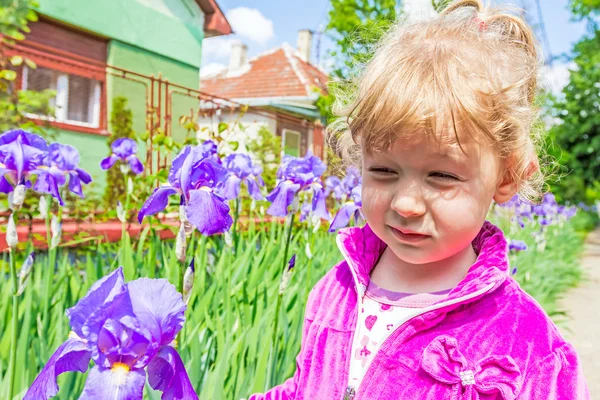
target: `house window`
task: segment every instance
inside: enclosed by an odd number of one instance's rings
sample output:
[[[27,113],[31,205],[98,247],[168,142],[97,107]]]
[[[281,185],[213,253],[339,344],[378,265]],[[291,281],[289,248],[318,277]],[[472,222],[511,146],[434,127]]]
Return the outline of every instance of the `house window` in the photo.
[[[282,134],[282,145],[283,153],[297,157],[300,156],[301,136],[300,132],[295,131],[286,129],[283,129]]]
[[[50,105],[54,111],[52,115],[40,115],[30,110],[28,117],[44,119],[75,125],[95,128],[99,127],[100,119],[101,81],[65,73],[42,67],[34,69],[24,67],[22,89],[40,91],[48,89],[55,91],[56,95]]]

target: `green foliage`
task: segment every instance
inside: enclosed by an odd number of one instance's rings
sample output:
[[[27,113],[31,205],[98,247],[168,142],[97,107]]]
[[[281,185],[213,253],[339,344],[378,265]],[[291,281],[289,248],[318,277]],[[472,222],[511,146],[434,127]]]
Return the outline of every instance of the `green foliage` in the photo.
[[[600,0],[570,0],[570,6],[574,15],[580,19],[597,17],[600,13]]]
[[[573,61],[577,67],[571,70],[569,83],[563,90],[563,97],[552,103],[552,116],[559,119],[560,123],[554,126],[548,135],[549,149],[561,164],[565,165],[567,175],[560,181],[554,185],[557,192],[564,199],[575,201],[585,201],[590,202],[599,199],[597,188],[594,195],[594,188],[598,183],[600,172],[600,70],[600,31],[596,30],[592,36],[583,39],[575,45]]]
[[[262,176],[265,183],[268,188],[273,188],[276,184],[276,174],[280,164],[281,146],[281,137],[274,134],[266,127],[262,126],[258,132],[258,137],[254,140],[249,141],[246,146],[255,159],[257,159],[263,167],[263,171]]]
[[[439,12],[441,11],[451,3],[455,0],[432,0],[432,3],[435,9]]]
[[[16,70],[24,65],[32,69],[36,67],[33,62],[18,55],[8,57],[5,53],[6,45],[24,39],[24,33],[29,32],[28,23],[38,20],[34,8],[38,6],[36,1],[30,0],[16,0],[9,2],[3,2],[0,6],[0,131],[15,129],[19,127],[39,134],[48,139],[52,138],[51,132],[28,120],[25,114],[30,113],[40,115],[51,115],[53,111],[50,102],[55,95],[53,91],[47,90],[42,92],[30,91],[17,91],[15,83],[17,76]]]
[[[284,226],[275,222],[243,233],[238,256],[232,257],[221,236],[209,237],[192,236],[188,250],[188,263],[195,255],[196,275],[186,314],[187,321],[179,338],[178,349],[184,361],[192,383],[202,399],[239,399],[265,389],[265,374],[271,342],[276,300],[278,296],[283,256],[281,244]],[[116,268],[121,245],[91,243],[74,250],[60,249],[56,259],[56,273],[45,267],[48,261],[44,254],[38,254],[31,278],[20,302],[20,334],[18,344],[17,392],[20,398],[58,346],[67,339],[70,328],[64,311],[82,298],[93,283]],[[309,261],[303,253],[307,242],[298,225],[289,249],[291,254],[297,254],[297,263],[281,306],[277,368],[273,371],[277,384],[292,375],[296,367],[295,358],[300,348],[304,312],[308,291],[341,257],[336,250],[334,236],[321,231],[315,234],[310,278],[306,266]],[[138,242],[126,243],[125,269],[133,271],[134,277],[148,277],[165,278],[177,285],[182,266],[175,256],[173,241],[165,241],[148,229],[143,233]],[[6,399],[6,367],[10,332],[10,280],[2,278],[0,285],[0,398]],[[59,378],[60,391],[56,399],[74,399],[81,393],[86,375],[78,373],[67,373]],[[51,304],[49,329],[42,332],[37,319],[43,304]],[[146,399],[160,399],[160,394],[147,390]],[[43,289],[49,280],[52,286],[47,296]],[[0,261],[5,262],[6,255]]]
[[[37,21],[37,15],[34,10],[39,6],[36,0],[14,0],[12,1],[3,1],[0,7],[0,32],[8,37],[3,38],[3,40],[23,40],[24,36],[23,32],[28,33],[29,31],[27,25],[28,23]]]
[[[348,79],[358,71],[372,56],[372,48],[379,40],[396,19],[397,13],[397,0],[332,0],[328,24],[326,28],[335,45],[335,49],[331,53],[332,58],[336,61],[335,68],[333,75],[340,78]]]
[[[112,131],[107,143],[109,147],[108,156],[112,153],[110,147],[118,138],[129,138],[136,139],[132,126],[133,117],[131,109],[127,108],[127,104],[128,100],[124,97],[116,97],[113,100],[110,122]],[[118,201],[124,202],[126,191],[126,179],[121,169],[116,166],[107,171],[107,182],[104,195],[104,201],[106,209],[114,209]],[[133,176],[132,171],[127,174]]]
[[[559,309],[558,300],[565,291],[577,285],[582,278],[582,271],[580,266],[585,234],[577,229],[589,229],[589,215],[581,211],[570,220],[564,223],[559,223],[542,228],[538,223],[528,222],[525,228],[521,228],[501,211],[496,208],[500,213],[493,212],[490,216],[490,220],[502,229],[509,240],[523,240],[528,246],[528,250],[510,254],[510,260],[511,268],[518,268],[515,277],[525,291],[532,295],[556,323],[565,323],[565,310]]]

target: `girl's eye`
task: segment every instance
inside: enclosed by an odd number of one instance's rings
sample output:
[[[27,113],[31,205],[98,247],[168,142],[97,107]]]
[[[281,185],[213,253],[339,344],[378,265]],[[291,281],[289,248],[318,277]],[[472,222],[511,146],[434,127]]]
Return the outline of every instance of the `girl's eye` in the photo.
[[[389,175],[394,174],[394,171],[391,170],[386,168],[380,167],[373,167],[369,168],[369,171],[379,175]]]
[[[440,180],[447,181],[456,181],[460,180],[456,177],[452,175],[444,173],[438,172],[433,172],[435,173],[431,173],[430,176],[434,177]]]

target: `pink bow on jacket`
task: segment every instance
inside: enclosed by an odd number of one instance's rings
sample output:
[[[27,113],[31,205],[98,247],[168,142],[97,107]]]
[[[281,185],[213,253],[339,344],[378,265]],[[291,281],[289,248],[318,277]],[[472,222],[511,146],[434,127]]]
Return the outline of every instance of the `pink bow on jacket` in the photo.
[[[421,362],[421,368],[436,380],[456,387],[456,399],[465,399],[474,400],[479,399],[481,394],[500,394],[504,400],[514,400],[518,389],[521,375],[518,367],[510,356],[504,355],[489,355],[474,363],[468,361],[460,351],[456,339],[447,335],[441,335],[436,338],[425,348]]]

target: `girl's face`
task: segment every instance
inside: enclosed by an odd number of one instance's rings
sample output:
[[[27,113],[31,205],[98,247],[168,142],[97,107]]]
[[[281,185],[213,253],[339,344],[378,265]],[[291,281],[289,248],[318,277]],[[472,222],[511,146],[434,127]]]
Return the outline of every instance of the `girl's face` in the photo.
[[[444,260],[466,249],[479,232],[484,222],[492,199],[501,203],[509,200],[516,191],[516,185],[498,181],[502,171],[501,162],[492,150],[473,141],[460,141],[465,153],[456,145],[437,146],[425,140],[410,145],[398,140],[388,152],[375,154],[370,156],[363,152],[363,172],[362,195],[363,211],[367,221],[375,234],[385,242],[398,258],[409,264],[425,264]]]

